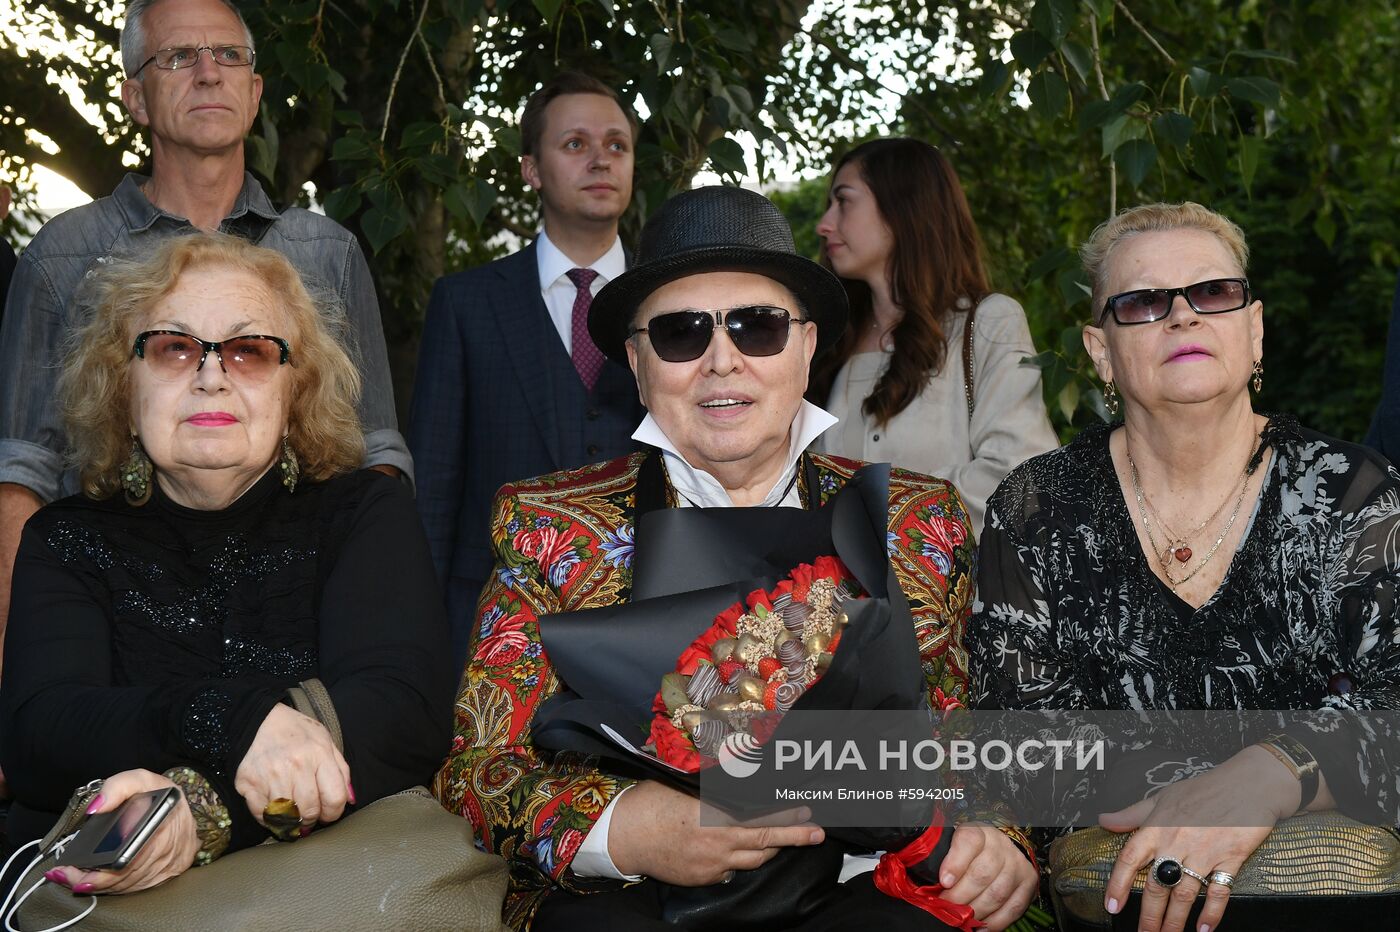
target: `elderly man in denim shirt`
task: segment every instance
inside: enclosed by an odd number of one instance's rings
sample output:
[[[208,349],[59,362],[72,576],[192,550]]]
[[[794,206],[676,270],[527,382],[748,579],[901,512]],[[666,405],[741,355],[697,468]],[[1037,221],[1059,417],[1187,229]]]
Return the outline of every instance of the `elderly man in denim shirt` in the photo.
[[[299,270],[311,289],[337,301],[345,313],[352,356],[360,361],[364,388],[359,410],[368,449],[365,465],[411,478],[411,458],[398,429],[378,303],[367,264],[352,234],[328,218],[296,207],[278,211],[244,166],[243,139],[257,115],[263,80],[255,73],[252,37],[233,4],[222,0],[131,0],[121,41],[125,73],[121,96],[134,121],[150,129],[152,176],[127,175],[111,196],[56,217],[41,230],[20,259],[8,297],[0,339],[0,545],[0,633],[8,610],[10,574],[22,524],[41,504],[78,491],[75,474],[64,470],[65,433],[54,395],[63,340],[90,314],[81,286],[91,266],[114,254],[148,248],[155,240],[199,228],[236,234],[282,252]]]

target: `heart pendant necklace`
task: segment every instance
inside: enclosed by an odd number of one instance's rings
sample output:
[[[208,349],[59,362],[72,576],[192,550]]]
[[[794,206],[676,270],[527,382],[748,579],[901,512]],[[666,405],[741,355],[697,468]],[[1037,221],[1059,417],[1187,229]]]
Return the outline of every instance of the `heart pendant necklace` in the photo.
[[[1174,590],[1195,576],[1214,557],[1237,519],[1251,472],[1247,467],[1243,472],[1231,515],[1207,554],[1192,570],[1178,578],[1173,572],[1174,566],[1185,567],[1193,558],[1193,551],[1188,542],[1219,517],[1230,498],[1228,493],[1217,508],[1187,535],[1177,534],[1165,521],[1156,507],[1151,504],[1143,491],[1138,470],[1130,448],[1124,443],[1135,496],[1143,526],[1147,533],[1150,546],[1168,583]],[[1149,510],[1154,514],[1167,539],[1166,547],[1159,545],[1153,530]]]

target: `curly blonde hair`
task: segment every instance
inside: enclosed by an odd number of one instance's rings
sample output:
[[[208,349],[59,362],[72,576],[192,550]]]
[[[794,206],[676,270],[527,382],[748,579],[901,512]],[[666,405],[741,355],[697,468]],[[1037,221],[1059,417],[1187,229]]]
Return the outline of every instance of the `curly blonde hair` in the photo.
[[[1223,243],[1243,273],[1247,268],[1249,250],[1242,229],[1228,218],[1195,202],[1174,203],[1153,203],[1126,209],[1098,226],[1080,249],[1082,266],[1092,285],[1092,306],[1095,320],[1105,300],[1109,261],[1112,251],[1124,240],[1139,233],[1191,229],[1213,234]]]
[[[346,319],[335,298],[314,300],[293,265],[280,253],[222,233],[197,233],[167,239],[146,255],[108,259],[91,278],[83,299],[94,309],[90,320],[71,336],[59,381],[59,397],[71,447],[70,462],[80,471],[83,492],[91,498],[107,498],[121,489],[120,466],[130,455],[131,364],[135,337],[148,321],[156,303],[173,291],[181,275],[213,267],[238,271],[256,278],[280,304],[293,331],[286,336],[291,346],[292,385],[287,440],[299,460],[302,476],[319,481],[356,469],[365,457],[363,435],[356,408],[361,388],[359,369],[345,348]]]

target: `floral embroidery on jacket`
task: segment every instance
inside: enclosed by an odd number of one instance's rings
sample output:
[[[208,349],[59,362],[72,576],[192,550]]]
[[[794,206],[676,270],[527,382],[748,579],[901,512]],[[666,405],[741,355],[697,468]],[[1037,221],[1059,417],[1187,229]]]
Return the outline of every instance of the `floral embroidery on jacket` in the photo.
[[[580,754],[539,750],[529,742],[530,723],[541,704],[560,688],[541,643],[537,619],[545,615],[621,603],[629,597],[635,548],[632,523],[637,477],[645,452],[505,487],[492,506],[492,539],[497,563],[479,603],[474,647],[456,703],[456,740],[433,788],[446,807],[472,820],[479,844],[511,863],[511,884],[504,914],[508,924],[525,929],[544,895],[556,885],[578,892],[616,887],[616,881],[576,877],[568,867],[598,815],[630,781],[597,769],[597,760]],[[974,549],[966,512],[954,489],[942,480],[894,469],[890,480],[889,558],[910,605],[931,700],[939,706],[966,700],[966,656],[960,640],[973,601]],[[828,500],[863,463],[814,454],[820,501]]]

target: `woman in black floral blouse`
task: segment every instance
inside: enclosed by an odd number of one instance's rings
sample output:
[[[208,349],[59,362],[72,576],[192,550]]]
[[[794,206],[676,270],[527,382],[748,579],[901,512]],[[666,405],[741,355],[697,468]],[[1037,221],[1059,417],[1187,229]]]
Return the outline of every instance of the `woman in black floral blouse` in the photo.
[[[1087,430],[1070,446],[1032,459],[1011,473],[991,499],[982,546],[978,604],[967,634],[974,694],[983,707],[1018,709],[1394,709],[1400,706],[1400,662],[1395,597],[1400,577],[1400,478],[1385,460],[1368,450],[1305,430],[1292,418],[1257,414],[1250,401],[1262,378],[1263,312],[1245,277],[1247,250],[1239,227],[1198,204],[1135,207],[1101,226],[1082,250],[1097,312],[1083,339],[1121,423]],[[1106,908],[1116,914],[1126,902],[1135,873],[1163,857],[1189,868],[1174,887],[1163,886],[1154,870],[1143,897],[1141,928],[1180,930],[1205,878],[1207,902],[1196,929],[1218,926],[1230,891],[1213,872],[1235,873],[1278,820],[1303,809],[1347,808],[1350,800],[1393,808],[1397,789],[1395,762],[1340,730],[1250,745],[1224,763],[1101,820],[1106,828],[1137,833],[1125,844],[1107,887]]]

